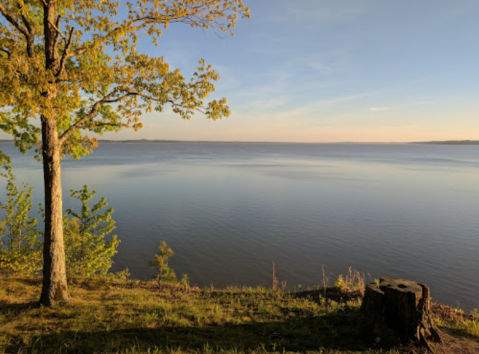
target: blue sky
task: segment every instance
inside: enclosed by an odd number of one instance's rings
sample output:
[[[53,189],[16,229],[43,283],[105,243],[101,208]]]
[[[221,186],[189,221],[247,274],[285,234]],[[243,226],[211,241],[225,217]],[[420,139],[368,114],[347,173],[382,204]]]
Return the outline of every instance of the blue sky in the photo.
[[[198,59],[203,57],[220,72],[221,80],[217,86],[218,97],[226,96],[234,114],[228,120],[212,122],[197,114],[191,121],[183,121],[171,114],[151,114],[144,117],[145,128],[137,133],[126,131],[110,138],[132,138],[195,140],[286,141],[332,142],[337,141],[405,141],[456,139],[479,139],[479,20],[479,0],[439,0],[374,1],[342,0],[250,0],[244,2],[251,7],[252,19],[239,21],[235,37],[222,39],[213,34],[174,25],[164,35],[158,47],[146,45],[142,48],[152,55],[164,55],[167,61],[187,74],[192,72]]]
[[[167,62],[187,75],[193,72],[199,59],[203,58],[218,70],[221,77],[215,97],[226,97],[233,112],[230,118],[214,122],[198,114],[190,121],[185,121],[169,112],[143,115],[144,128],[138,132],[126,130],[119,133],[104,135],[108,139],[168,139],[183,140],[329,142],[347,141],[370,142],[391,142],[458,139],[479,139],[479,0],[473,0],[259,0],[244,0],[251,9],[251,19],[238,21],[235,37],[220,38],[213,33],[174,24],[165,31],[158,47],[153,47],[147,37],[142,39],[139,50],[155,56],[164,56]]]

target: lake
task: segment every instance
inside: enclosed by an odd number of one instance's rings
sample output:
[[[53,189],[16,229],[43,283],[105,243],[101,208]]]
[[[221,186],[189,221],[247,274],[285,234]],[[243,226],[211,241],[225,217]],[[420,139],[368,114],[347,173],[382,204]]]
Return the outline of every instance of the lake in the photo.
[[[453,146],[410,144],[299,144],[261,143],[160,143],[156,144],[103,144],[90,155],[78,161],[64,160],[63,167],[64,206],[79,208],[79,202],[70,198],[68,191],[88,184],[115,209],[116,233],[121,240],[113,271],[129,268],[135,278],[149,279],[155,272],[147,266],[163,239],[176,252],[169,263],[179,277],[186,272],[194,285],[219,287],[229,285],[272,286],[272,261],[275,265],[278,281],[286,281],[290,289],[317,285],[321,282],[323,264],[331,281],[350,267],[365,273],[368,281],[381,276],[402,277],[423,282],[430,286],[434,301],[468,309],[479,308],[479,146]],[[34,187],[34,202],[41,202],[43,197],[41,165],[33,160],[33,154],[20,155],[10,143],[1,143],[0,148],[12,157],[18,181],[25,181]]]

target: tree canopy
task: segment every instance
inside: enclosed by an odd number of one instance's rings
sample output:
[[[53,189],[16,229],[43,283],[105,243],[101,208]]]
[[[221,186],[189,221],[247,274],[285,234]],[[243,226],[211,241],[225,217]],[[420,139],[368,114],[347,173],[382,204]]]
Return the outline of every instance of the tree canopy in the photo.
[[[231,34],[239,16],[249,18],[249,10],[240,0],[141,0],[134,2],[123,2],[87,0],[5,0],[0,3],[0,11],[5,20],[0,25],[0,105],[3,109],[2,129],[14,136],[17,146],[24,151],[39,141],[40,127],[32,120],[41,116],[56,119],[58,128],[58,138],[62,146],[62,152],[78,158],[97,145],[97,140],[81,132],[102,133],[128,127],[135,129],[141,128],[140,115],[155,110],[161,112],[168,105],[183,118],[189,119],[196,111],[204,113],[208,118],[215,119],[227,116],[231,113],[225,99],[205,101],[209,93],[215,91],[214,81],[219,79],[218,73],[202,59],[191,79],[187,80],[178,69],[172,71],[163,57],[152,57],[138,52],[137,45],[140,36],[147,34],[156,45],[162,34],[171,24],[179,23]]]

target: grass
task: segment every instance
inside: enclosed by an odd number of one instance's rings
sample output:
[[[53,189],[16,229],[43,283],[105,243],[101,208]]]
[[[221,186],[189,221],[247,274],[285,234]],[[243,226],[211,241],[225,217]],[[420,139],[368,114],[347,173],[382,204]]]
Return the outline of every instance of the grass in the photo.
[[[330,301],[321,296],[296,296],[290,293],[262,288],[246,288],[230,287],[222,290],[193,288],[177,285],[159,287],[156,283],[135,281],[109,282],[96,279],[77,278],[72,280],[70,286],[72,301],[52,309],[37,306],[41,285],[41,278],[0,278],[0,352],[13,353],[241,353],[291,352],[335,354],[358,353],[399,353],[394,349],[382,349],[366,341],[359,335],[357,322],[360,300],[340,302]],[[456,319],[445,316],[438,319],[441,325],[474,341],[479,341],[477,319],[457,315]]]
[[[433,304],[432,307],[435,314],[435,320],[436,324],[444,329],[475,338],[479,338],[479,314],[477,310],[474,310],[471,314],[467,314],[462,310],[436,304]]]

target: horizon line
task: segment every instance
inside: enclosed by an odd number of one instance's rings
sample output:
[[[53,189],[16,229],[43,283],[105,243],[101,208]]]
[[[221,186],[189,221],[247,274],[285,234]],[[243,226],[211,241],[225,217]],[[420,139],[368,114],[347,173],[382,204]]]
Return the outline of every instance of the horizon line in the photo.
[[[408,144],[439,143],[479,143],[479,140],[465,139],[437,140],[411,141],[392,141],[388,142],[380,141],[368,141],[364,142],[358,141],[339,141],[329,142],[307,141],[252,141],[230,140],[186,140],[164,139],[97,139],[98,142],[111,143],[122,143],[126,142],[130,143],[143,142],[172,143],[247,143],[270,144]],[[0,139],[0,143],[11,143],[15,141],[12,139]]]

